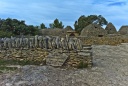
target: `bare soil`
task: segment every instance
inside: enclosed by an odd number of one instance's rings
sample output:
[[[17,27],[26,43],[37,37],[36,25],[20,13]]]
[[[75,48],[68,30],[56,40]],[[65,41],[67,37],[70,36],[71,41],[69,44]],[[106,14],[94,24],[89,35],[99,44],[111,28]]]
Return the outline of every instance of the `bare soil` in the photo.
[[[36,66],[28,65],[20,67],[19,66],[19,70],[9,73],[1,74],[0,77],[0,86],[127,86],[128,84],[128,44],[124,44],[126,43],[117,46],[103,45],[93,45],[93,67],[90,69],[70,69],[56,68],[48,66]]]

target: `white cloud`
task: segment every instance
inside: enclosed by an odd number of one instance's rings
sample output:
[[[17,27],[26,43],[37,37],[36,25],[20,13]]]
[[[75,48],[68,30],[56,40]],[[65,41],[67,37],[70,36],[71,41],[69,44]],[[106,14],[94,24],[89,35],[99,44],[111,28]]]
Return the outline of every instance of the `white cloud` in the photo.
[[[39,25],[42,23],[46,24],[46,26],[47,26],[54,21],[55,18],[57,18],[61,21],[62,21],[65,26],[68,25],[69,25],[73,26],[74,22],[82,15],[88,16],[89,15],[98,14],[96,15],[101,15],[106,18],[109,22],[111,22],[115,25],[117,29],[123,25],[124,25],[128,24],[128,20],[127,16],[128,12],[128,1],[126,0],[88,0],[66,0],[62,1],[58,0],[26,0],[28,1],[20,0],[1,0],[0,3],[0,14],[1,18],[5,18],[9,17],[12,18],[16,18],[20,20],[25,20],[27,24]]]

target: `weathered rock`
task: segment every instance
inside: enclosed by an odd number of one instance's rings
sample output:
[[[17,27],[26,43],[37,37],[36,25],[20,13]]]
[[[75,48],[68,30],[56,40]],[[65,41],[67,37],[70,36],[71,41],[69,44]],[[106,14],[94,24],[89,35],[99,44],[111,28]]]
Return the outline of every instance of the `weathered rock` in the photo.
[[[79,52],[78,55],[81,55],[86,57],[91,56],[93,55],[89,52],[87,53],[88,52],[84,53],[86,52]]]
[[[105,29],[106,30],[108,34],[117,34],[117,32],[115,27],[111,22],[109,23],[108,24]]]
[[[62,66],[64,64],[68,57],[67,55],[63,53],[64,54],[61,54],[56,52],[52,54],[49,54],[46,59],[46,64],[52,66]]]
[[[84,28],[82,29],[84,30],[82,30],[80,35],[83,36],[89,36],[87,37],[94,36],[96,37],[103,36],[107,35],[107,32],[99,25],[95,24],[91,24],[89,25]]]
[[[127,25],[125,26],[121,26],[121,27],[118,32],[122,35],[128,35],[127,29],[128,31],[128,26]]]
[[[81,52],[89,53],[93,52],[90,50],[81,50]]]

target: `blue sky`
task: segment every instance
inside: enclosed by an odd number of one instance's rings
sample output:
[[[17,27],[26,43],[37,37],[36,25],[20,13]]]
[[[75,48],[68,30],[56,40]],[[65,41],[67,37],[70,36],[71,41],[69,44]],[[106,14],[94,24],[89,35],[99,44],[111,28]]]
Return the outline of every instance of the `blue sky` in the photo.
[[[43,23],[48,27],[50,23],[54,23],[52,22],[57,18],[61,21],[63,22],[64,26],[65,26],[69,25],[73,27],[75,21],[82,15],[88,16],[89,15],[101,15],[106,18],[107,21],[113,23],[117,29],[117,30],[123,25],[128,25],[128,0],[62,0],[64,1],[60,0],[0,0],[0,18],[4,19],[9,18],[15,18],[19,20],[25,20],[26,24],[31,25],[38,25],[38,26],[42,23]]]

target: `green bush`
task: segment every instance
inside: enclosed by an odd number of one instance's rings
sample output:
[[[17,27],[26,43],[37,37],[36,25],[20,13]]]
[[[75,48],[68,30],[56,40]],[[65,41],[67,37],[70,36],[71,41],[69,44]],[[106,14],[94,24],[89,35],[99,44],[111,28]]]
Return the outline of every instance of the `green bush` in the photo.
[[[7,37],[15,36],[14,35],[12,32],[4,31],[1,30],[0,33],[0,38]]]

